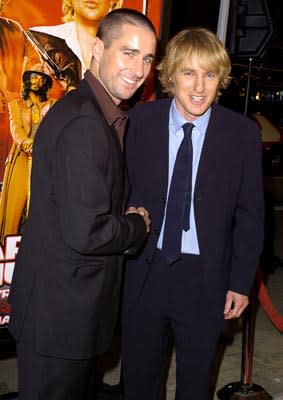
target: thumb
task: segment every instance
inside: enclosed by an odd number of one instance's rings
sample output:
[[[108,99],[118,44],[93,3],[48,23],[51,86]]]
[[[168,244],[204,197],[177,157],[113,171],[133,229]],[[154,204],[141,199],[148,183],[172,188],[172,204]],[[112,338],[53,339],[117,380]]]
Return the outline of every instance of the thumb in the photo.
[[[226,298],[226,300],[224,310],[224,314],[227,314],[231,309],[233,301],[233,299],[231,295],[232,294],[227,293]]]

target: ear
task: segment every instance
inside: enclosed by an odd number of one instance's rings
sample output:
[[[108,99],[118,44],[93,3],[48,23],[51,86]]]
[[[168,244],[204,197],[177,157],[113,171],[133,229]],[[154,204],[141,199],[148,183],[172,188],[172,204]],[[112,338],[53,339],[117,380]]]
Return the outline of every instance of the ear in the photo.
[[[95,61],[98,63],[104,51],[104,44],[100,38],[96,37],[95,36],[92,50],[92,55]]]
[[[174,87],[175,82],[175,78],[173,74],[168,80],[170,85],[170,86]]]

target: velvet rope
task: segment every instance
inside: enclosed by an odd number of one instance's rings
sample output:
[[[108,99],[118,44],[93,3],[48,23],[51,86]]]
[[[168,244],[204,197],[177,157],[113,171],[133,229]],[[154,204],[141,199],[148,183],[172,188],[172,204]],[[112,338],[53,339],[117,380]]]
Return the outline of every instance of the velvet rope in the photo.
[[[283,333],[283,315],[280,315],[280,314],[276,309],[271,300],[267,292],[267,289],[264,283],[262,278],[262,274],[260,270],[260,268],[257,269],[256,279],[258,287],[258,297],[261,305],[263,309],[267,316],[275,327],[282,333]]]

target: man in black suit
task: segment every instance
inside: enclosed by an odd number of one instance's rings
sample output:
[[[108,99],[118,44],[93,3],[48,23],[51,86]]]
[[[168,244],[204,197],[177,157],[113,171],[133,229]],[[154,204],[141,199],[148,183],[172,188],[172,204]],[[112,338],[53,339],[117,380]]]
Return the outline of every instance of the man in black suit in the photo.
[[[70,92],[47,114],[38,130],[33,150],[33,162],[30,209],[16,262],[9,300],[12,308],[9,328],[17,342],[20,400],[86,399],[88,387],[92,378],[94,356],[105,351],[111,339],[116,319],[120,287],[122,255],[134,253],[142,244],[149,230],[150,221],[146,210],[141,207],[128,210],[125,216],[123,209],[126,202],[126,185],[122,146],[126,115],[118,107],[120,102],[129,98],[145,80],[150,71],[156,45],[155,28],[144,15],[134,10],[118,9],[107,15],[101,24],[94,42],[92,63],[78,89]]]
[[[248,304],[248,297],[261,251],[263,238],[263,200],[260,133],[252,121],[216,103],[220,90],[228,86],[231,67],[226,49],[213,33],[203,28],[192,28],[179,32],[168,44],[165,56],[158,68],[160,72],[159,78],[165,90],[173,99],[163,99],[137,106],[130,112],[126,146],[126,153],[132,192],[129,205],[142,205],[148,210],[152,223],[151,232],[141,254],[129,260],[126,265],[123,307],[123,363],[125,400],[158,400],[164,398],[162,391],[168,334],[170,327],[173,333],[176,353],[176,400],[208,400],[211,365],[219,335],[226,320],[239,317]]]

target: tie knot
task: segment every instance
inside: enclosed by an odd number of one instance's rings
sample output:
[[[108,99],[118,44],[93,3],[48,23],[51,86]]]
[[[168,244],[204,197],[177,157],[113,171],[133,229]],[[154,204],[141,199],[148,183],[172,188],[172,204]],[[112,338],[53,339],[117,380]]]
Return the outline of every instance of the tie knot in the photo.
[[[194,127],[194,124],[187,122],[189,123],[186,123],[182,126],[184,133],[185,136],[190,137],[191,134]]]

